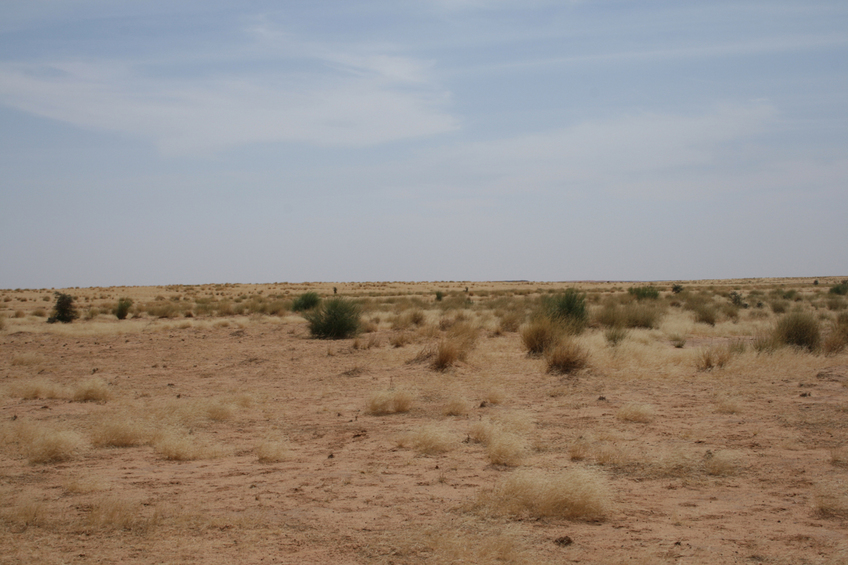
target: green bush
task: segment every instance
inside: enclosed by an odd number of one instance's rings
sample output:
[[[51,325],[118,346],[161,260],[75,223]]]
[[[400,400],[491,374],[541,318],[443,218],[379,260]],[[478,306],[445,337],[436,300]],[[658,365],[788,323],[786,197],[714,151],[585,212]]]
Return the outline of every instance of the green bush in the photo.
[[[544,314],[553,321],[561,325],[574,333],[578,333],[584,329],[588,320],[588,315],[586,304],[585,295],[573,288],[568,288],[564,293],[548,296],[543,298],[542,307]]]
[[[818,320],[811,314],[803,312],[793,312],[783,316],[778,322],[775,328],[774,338],[779,344],[801,347],[812,351],[818,348],[821,342],[821,334]]]
[[[318,293],[310,291],[298,296],[294,301],[292,305],[292,311],[297,312],[312,310],[318,306],[321,300]]]
[[[133,301],[129,298],[123,298],[119,299],[115,308],[114,313],[119,320],[125,320],[129,312],[129,311],[133,304]]]
[[[640,287],[632,287],[628,288],[628,293],[632,296],[638,300],[645,300],[647,299],[654,300],[659,298],[659,291],[656,287],[652,286],[642,286]]]
[[[678,284],[674,284],[671,289],[674,294],[680,294],[684,289],[683,285]]]
[[[305,317],[309,323],[310,332],[313,337],[324,339],[342,339],[354,336],[360,330],[360,307],[352,301],[341,298],[334,298],[324,302],[311,312],[307,313]]]
[[[62,293],[56,292],[56,302],[52,314],[46,322],[51,323],[59,322],[66,323],[70,323],[79,316],[74,303],[74,298],[70,295]]]
[[[843,296],[848,295],[848,280],[845,280],[840,283],[830,288],[829,293]]]
[[[444,296],[444,295],[443,291],[436,291],[435,293],[435,297],[436,301],[442,301]]]

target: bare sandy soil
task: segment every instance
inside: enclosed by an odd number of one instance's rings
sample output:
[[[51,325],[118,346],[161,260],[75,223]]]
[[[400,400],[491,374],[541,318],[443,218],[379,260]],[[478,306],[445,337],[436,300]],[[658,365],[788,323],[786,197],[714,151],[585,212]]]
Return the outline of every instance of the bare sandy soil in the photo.
[[[442,310],[429,292],[431,285],[421,285],[424,320],[411,325],[397,321],[409,307],[392,302],[365,312],[373,330],[354,339],[327,341],[310,338],[305,320],[298,315],[160,319],[147,316],[120,322],[106,314],[68,324],[47,325],[30,310],[50,306],[36,291],[28,302],[9,304],[0,349],[0,563],[397,563],[746,563],[848,564],[848,352],[826,356],[785,347],[767,354],[743,347],[722,367],[700,370],[697,361],[706,347],[733,339],[745,342],[777,315],[748,316],[753,308],[713,326],[693,323],[690,313],[670,306],[659,328],[632,330],[618,347],[607,343],[601,328],[590,328],[577,339],[589,353],[589,367],[571,375],[548,374],[544,360],[527,356],[516,331],[497,331],[497,315],[482,305],[501,296],[475,296],[466,308]],[[550,514],[511,503],[505,485],[511,476],[543,477],[539,490],[576,469],[588,476],[596,512]],[[466,360],[436,372],[418,353],[441,339],[457,315],[481,329]],[[409,411],[385,414],[369,413],[374,393],[408,393]],[[480,430],[503,434],[509,456],[498,460]],[[122,289],[128,297],[167,292],[162,289]],[[812,293],[809,281],[782,282]],[[401,332],[409,341],[398,348],[391,344]],[[671,339],[682,334],[687,344],[677,349]],[[745,292],[760,282],[735,283]],[[105,291],[81,289],[93,299]],[[12,318],[14,308],[24,308],[26,316]]]

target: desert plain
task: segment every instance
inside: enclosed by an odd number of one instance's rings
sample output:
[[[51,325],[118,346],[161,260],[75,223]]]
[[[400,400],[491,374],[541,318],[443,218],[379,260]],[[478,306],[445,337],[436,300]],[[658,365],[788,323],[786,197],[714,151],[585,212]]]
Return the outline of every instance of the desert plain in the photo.
[[[845,277],[641,282],[479,282],[239,284],[0,290],[0,564],[154,563],[195,564],[253,563],[344,564],[490,563],[707,564],[848,564],[848,299],[836,291]],[[344,339],[313,338],[307,312],[292,309],[306,292],[353,302],[361,312],[359,333]],[[533,332],[549,303],[569,289],[585,302],[586,317],[581,328],[554,329],[551,345],[532,351]],[[71,323],[47,323],[58,291],[73,296],[79,317]],[[800,344],[780,339],[779,330],[791,316],[812,323]],[[113,314],[120,299],[133,301],[125,320]],[[559,365],[554,351],[565,343],[567,362]]]

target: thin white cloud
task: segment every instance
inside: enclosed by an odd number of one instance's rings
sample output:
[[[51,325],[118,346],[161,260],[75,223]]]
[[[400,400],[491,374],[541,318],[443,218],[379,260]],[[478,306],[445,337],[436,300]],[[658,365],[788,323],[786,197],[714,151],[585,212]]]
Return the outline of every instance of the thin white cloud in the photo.
[[[307,71],[217,75],[189,79],[155,77],[140,70],[143,66],[104,60],[60,61],[30,63],[0,63],[0,103],[41,116],[88,128],[121,132],[152,139],[164,154],[202,153],[236,145],[260,142],[301,142],[326,146],[338,145],[363,146],[448,132],[459,127],[447,110],[449,93],[432,82],[426,72],[430,63],[384,53],[344,51],[322,48],[320,56],[312,46],[294,55],[307,58]]]

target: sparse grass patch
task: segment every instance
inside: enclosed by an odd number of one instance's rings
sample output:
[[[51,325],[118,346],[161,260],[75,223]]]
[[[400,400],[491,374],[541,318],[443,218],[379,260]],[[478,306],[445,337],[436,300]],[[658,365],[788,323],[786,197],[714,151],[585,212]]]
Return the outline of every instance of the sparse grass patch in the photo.
[[[629,332],[626,328],[620,327],[612,327],[605,330],[604,335],[606,340],[610,347],[616,347],[625,340]]]
[[[194,434],[186,435],[167,431],[154,441],[153,446],[155,452],[166,460],[177,461],[185,461],[220,458],[225,456],[230,452],[222,446],[206,443],[198,440]]]
[[[81,451],[85,444],[83,439],[78,433],[68,430],[61,430],[38,423],[21,423],[12,427],[9,434],[12,440],[18,444],[20,449],[29,462],[33,464],[47,464],[70,460]]]
[[[137,502],[111,495],[102,497],[92,505],[86,517],[86,524],[90,529],[105,530],[145,531],[158,524],[160,517],[156,512],[151,516],[146,516],[142,504]]]
[[[469,411],[469,403],[465,398],[455,393],[448,398],[443,409],[443,414],[449,416],[461,416],[466,415]]]
[[[412,406],[413,398],[412,394],[404,390],[390,389],[392,390],[385,390],[374,393],[369,397],[367,404],[367,413],[374,415],[382,415],[408,412]]]
[[[476,507],[495,515],[528,516],[534,518],[552,517],[570,519],[603,520],[610,514],[612,506],[610,491],[603,477],[598,473],[582,469],[570,469],[555,475],[546,474],[536,470],[521,470],[511,473],[497,484],[491,491],[485,491],[478,496]]]
[[[9,387],[10,395],[25,399],[68,399],[72,397],[73,393],[69,388],[44,378],[33,378],[14,382]]]
[[[130,447],[147,444],[151,439],[151,432],[147,426],[135,420],[130,420],[113,414],[108,418],[98,422],[92,434],[92,442],[95,446],[102,447]]]
[[[629,422],[646,423],[651,423],[656,417],[656,409],[652,405],[631,403],[622,407],[617,411],[616,416],[620,420]]]

